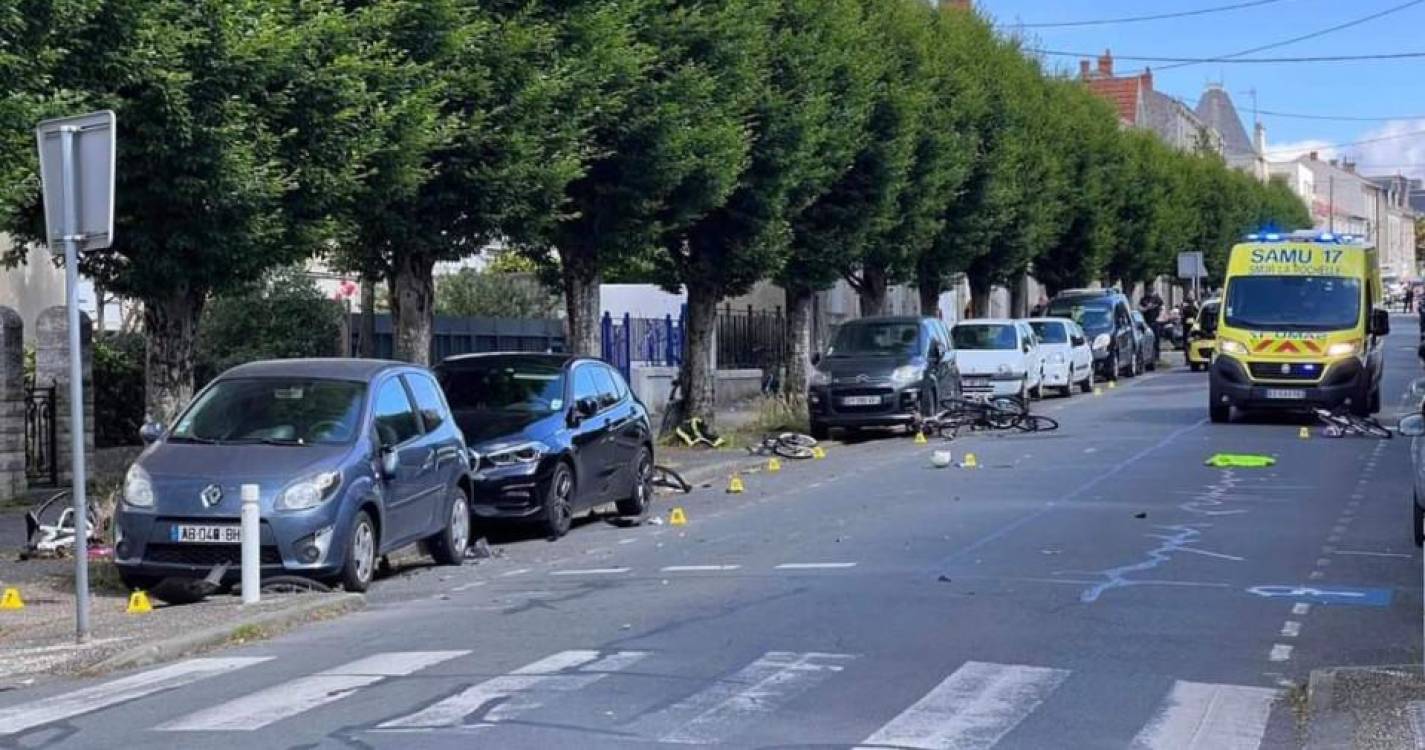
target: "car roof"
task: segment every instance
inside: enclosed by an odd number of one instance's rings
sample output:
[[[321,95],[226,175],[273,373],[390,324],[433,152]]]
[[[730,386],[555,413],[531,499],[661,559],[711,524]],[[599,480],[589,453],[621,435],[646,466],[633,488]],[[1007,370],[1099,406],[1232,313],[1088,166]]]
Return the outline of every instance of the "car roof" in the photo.
[[[1003,318],[972,318],[959,321],[954,325],[988,324],[993,325],[1014,325],[1023,321],[1015,319]]]
[[[1072,319],[1064,317],[1044,316],[1025,319],[1030,323],[1060,323],[1075,324]]]
[[[242,364],[225,371],[219,378],[248,377],[299,377],[367,381],[388,370],[418,367],[409,363],[388,360],[334,357],[330,358],[302,358],[263,360]]]
[[[1097,290],[1089,289],[1073,289],[1063,291],[1054,297],[1055,300],[1062,299],[1084,297],[1106,297],[1111,296],[1120,297],[1124,296],[1122,292],[1116,289],[1101,289]]]
[[[577,360],[597,361],[592,358],[580,357],[573,354],[563,353],[512,352],[507,351],[461,354],[448,357],[441,362],[437,367],[458,366],[462,364],[482,364],[494,362],[520,361],[543,364],[554,367],[562,367]]]
[[[888,315],[884,316],[869,316],[846,321],[843,325],[849,325],[857,323],[919,323],[935,319],[928,316],[898,315]]]

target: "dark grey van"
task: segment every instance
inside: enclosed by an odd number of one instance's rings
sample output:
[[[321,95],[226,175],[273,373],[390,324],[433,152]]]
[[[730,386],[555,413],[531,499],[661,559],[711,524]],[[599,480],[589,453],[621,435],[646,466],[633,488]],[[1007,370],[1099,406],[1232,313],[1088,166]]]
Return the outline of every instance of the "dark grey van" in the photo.
[[[1117,380],[1120,375],[1132,377],[1141,373],[1145,366],[1145,352],[1140,352],[1140,337],[1135,330],[1131,306],[1126,296],[1116,289],[1082,290],[1061,291],[1049,304],[1045,316],[1072,319],[1085,331],[1093,353],[1095,371],[1099,377],[1109,380]]]
[[[919,417],[935,414],[941,401],[960,396],[960,379],[948,330],[942,321],[928,317],[866,317],[840,325],[826,354],[818,359],[810,380],[808,399],[812,435],[823,440],[832,428],[855,428],[909,425]]]

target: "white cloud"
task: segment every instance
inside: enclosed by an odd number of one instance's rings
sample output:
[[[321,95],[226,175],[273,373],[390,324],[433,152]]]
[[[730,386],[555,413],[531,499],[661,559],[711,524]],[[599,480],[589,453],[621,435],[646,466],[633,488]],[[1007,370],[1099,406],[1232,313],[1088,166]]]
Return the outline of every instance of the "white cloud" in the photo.
[[[1316,150],[1322,160],[1343,158],[1357,163],[1362,171],[1371,174],[1394,174],[1398,172],[1409,176],[1425,178],[1425,133],[1405,135],[1425,130],[1425,120],[1394,120],[1361,133],[1349,140],[1371,142],[1337,148],[1325,139],[1311,139],[1267,145],[1268,159],[1272,161],[1292,160]]]

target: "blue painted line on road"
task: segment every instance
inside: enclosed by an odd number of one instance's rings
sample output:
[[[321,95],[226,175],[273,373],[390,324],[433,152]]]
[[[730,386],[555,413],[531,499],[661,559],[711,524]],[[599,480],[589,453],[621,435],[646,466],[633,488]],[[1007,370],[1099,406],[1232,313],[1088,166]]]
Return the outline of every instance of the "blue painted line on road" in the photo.
[[[1062,503],[1067,503],[1114,477],[1122,471],[1148,455],[1165,447],[1180,437],[1206,424],[1207,420],[1203,419],[1189,425],[1178,429],[1168,435],[1162,440],[1138,452],[1110,470],[1097,476],[1061,498],[1047,502],[1043,507],[1001,527],[942,560],[940,564],[942,568],[979,549],[1040,518]]]
[[[1267,598],[1281,598],[1327,605],[1388,607],[1394,594],[1390,588],[1366,587],[1287,585],[1261,585],[1247,589],[1248,593]]]

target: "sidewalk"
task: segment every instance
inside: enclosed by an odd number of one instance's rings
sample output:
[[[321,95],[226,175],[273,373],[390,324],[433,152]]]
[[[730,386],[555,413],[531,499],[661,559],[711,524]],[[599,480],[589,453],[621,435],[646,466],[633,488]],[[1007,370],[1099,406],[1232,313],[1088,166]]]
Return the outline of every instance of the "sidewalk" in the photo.
[[[1314,750],[1357,748],[1364,750],[1385,750],[1425,748],[1425,678],[1419,665],[1392,667],[1358,667],[1314,670],[1311,675],[1307,699],[1307,749]]]

